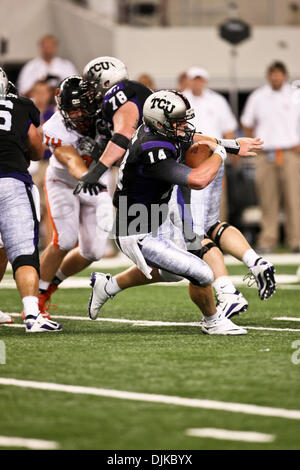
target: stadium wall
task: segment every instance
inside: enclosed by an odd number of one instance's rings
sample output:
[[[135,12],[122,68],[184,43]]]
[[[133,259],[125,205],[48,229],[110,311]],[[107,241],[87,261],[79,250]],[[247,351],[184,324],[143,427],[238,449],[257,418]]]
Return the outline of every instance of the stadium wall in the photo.
[[[192,65],[201,65],[209,70],[211,77],[211,85],[217,88],[228,88],[233,70],[231,46],[219,38],[215,27],[171,27],[173,28],[119,26],[103,19],[99,13],[79,7],[67,1],[54,0],[1,0],[0,17],[1,36],[6,36],[9,40],[9,50],[7,55],[3,58],[4,62],[23,62],[36,55],[38,39],[44,34],[50,32],[56,35],[60,41],[60,55],[73,61],[80,70],[90,59],[99,55],[115,55],[126,63],[131,77],[135,79],[140,73],[149,72],[155,79],[158,87],[171,86],[175,85],[178,74]],[[252,37],[237,47],[236,70],[237,82],[240,89],[247,89],[260,85],[264,80],[265,69],[270,62],[276,59],[286,62],[292,78],[300,78],[300,63],[298,59],[298,46],[300,39],[300,28],[296,26],[258,26],[253,28]]]

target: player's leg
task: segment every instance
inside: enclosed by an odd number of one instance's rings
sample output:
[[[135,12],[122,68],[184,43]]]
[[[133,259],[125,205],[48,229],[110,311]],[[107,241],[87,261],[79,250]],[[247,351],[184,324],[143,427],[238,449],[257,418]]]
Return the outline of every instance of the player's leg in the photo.
[[[12,266],[15,279],[24,307],[26,330],[28,332],[57,331],[61,330],[61,325],[44,319],[40,314],[38,304],[39,259],[37,246],[38,240],[39,200],[37,187],[12,178],[7,178],[4,185],[0,188],[6,193],[1,202],[0,229],[8,258]]]
[[[5,272],[8,260],[7,257],[2,241],[1,236],[0,237],[0,282],[1,282]],[[0,324],[13,323],[13,318],[9,315],[8,314],[1,311],[0,312]]]
[[[4,249],[1,238],[0,236],[0,283],[5,273],[8,261],[5,249]]]
[[[113,217],[114,213],[111,198],[106,191],[97,196],[92,196],[83,194],[78,196],[80,203],[78,239],[79,246],[74,248],[68,252],[52,279],[44,295],[47,296],[47,301],[49,301],[52,294],[57,290],[59,285],[67,278],[79,272],[89,266],[92,262],[100,260],[103,256],[106,248],[107,240],[113,224]]]
[[[191,297],[203,314],[204,318],[201,326],[205,333],[214,334],[246,334],[245,330],[239,328],[226,318],[220,307],[216,307],[213,296],[211,284],[213,281],[213,272],[205,262],[200,258],[187,251],[180,248],[171,241],[160,236],[156,237],[149,235],[142,240],[141,251],[145,259],[149,265],[157,266],[166,271],[185,278],[190,281],[190,293]]]
[[[207,230],[210,237],[223,252],[230,254],[245,264],[257,283],[259,296],[261,300],[265,300],[271,296],[275,292],[276,286],[274,275],[275,269],[273,265],[263,258],[253,250],[241,232],[236,228],[224,222],[219,221]]]
[[[44,316],[50,317],[45,307],[51,295],[57,288],[50,286],[51,282],[54,278],[63,260],[69,251],[73,249],[78,240],[80,203],[79,198],[73,195],[72,189],[66,184],[53,178],[52,174],[52,170],[48,167],[45,186],[47,205],[53,227],[53,239],[50,245],[47,246],[41,256],[41,272],[39,286],[39,303],[40,309]]]
[[[191,239],[190,230],[198,235],[201,239],[204,235],[207,225],[218,219],[220,202],[223,184],[223,174],[224,170],[222,167],[215,180],[203,190],[199,191],[192,190],[188,192],[182,188],[178,188],[177,193],[177,207],[180,208],[181,215],[180,219],[184,220],[184,233],[187,244],[188,250],[204,260],[211,268],[214,274],[214,279],[213,286],[216,292],[218,303],[222,308],[225,314],[229,318],[246,310],[248,306],[248,302],[240,292],[234,286],[228,274],[224,261],[223,255],[217,246],[209,238],[204,238],[201,243],[200,247],[197,246],[197,238]],[[174,222],[178,224],[178,215],[176,218],[176,211],[172,205],[172,213],[175,213]],[[187,229],[189,225],[191,226],[187,234]],[[193,221],[189,223],[189,218]]]
[[[213,286],[215,290],[217,299],[217,304],[220,305],[226,317],[230,318],[235,315],[246,311],[248,307],[248,303],[244,296],[235,287],[230,278],[226,268],[223,255],[219,248],[209,239],[205,238],[202,242],[203,248],[198,251],[198,256],[201,256],[204,261],[211,267],[214,275],[214,279]]]

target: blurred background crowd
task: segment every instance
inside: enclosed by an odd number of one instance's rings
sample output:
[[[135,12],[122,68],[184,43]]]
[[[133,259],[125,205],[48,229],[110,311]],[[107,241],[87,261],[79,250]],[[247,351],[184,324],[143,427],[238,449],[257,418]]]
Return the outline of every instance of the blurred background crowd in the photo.
[[[3,0],[1,10],[2,23],[11,3],[23,13],[24,45],[13,28],[1,25],[1,64],[20,92],[33,100],[40,111],[42,125],[55,111],[55,90],[60,81],[69,75],[78,74],[87,61],[102,54],[116,56],[127,64],[130,78],[138,80],[154,90],[161,88],[176,88],[185,94],[195,111],[194,124],[197,130],[216,137],[233,138],[245,135],[261,137],[265,142],[264,150],[255,159],[230,156],[226,163],[221,220],[226,220],[240,229],[249,241],[262,253],[284,250],[296,253],[300,251],[300,104],[299,90],[300,64],[296,63],[300,32],[300,1],[272,0],[230,2],[225,0],[188,0],[184,2],[176,0],[75,0],[27,0],[28,11],[24,12],[24,2],[17,0]],[[46,149],[42,162],[32,162],[30,170],[41,194],[41,248],[51,241],[51,225],[48,217],[43,187],[43,180],[51,153]],[[44,13],[44,7],[53,20],[43,22],[33,29],[29,41],[27,28]],[[64,20],[64,27],[55,15],[58,7]],[[15,10],[10,21],[19,21]],[[239,29],[240,37],[235,33]]]

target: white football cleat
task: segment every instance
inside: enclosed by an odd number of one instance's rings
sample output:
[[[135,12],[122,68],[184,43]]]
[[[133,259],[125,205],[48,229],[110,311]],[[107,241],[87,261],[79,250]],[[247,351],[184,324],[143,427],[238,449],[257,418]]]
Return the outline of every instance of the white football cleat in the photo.
[[[265,300],[272,296],[276,289],[276,283],[274,275],[275,271],[274,266],[263,258],[259,258],[254,266],[249,269],[254,278],[256,282],[258,289],[258,293],[261,300]]]
[[[32,316],[28,316],[25,318],[26,332],[27,333],[52,332],[62,331],[62,326],[58,323],[48,319],[39,314],[37,317]]]
[[[12,324],[14,321],[12,317],[8,314],[1,311],[0,312],[0,324]]]
[[[114,297],[106,293],[105,287],[108,281],[112,276],[108,273],[106,274],[98,272],[93,272],[91,276],[91,280],[90,285],[92,287],[92,291],[89,302],[88,310],[89,316],[92,320],[96,320],[100,311],[100,310],[107,300],[111,299]]]
[[[201,320],[200,325],[203,333],[211,335],[243,335],[248,334],[246,330],[233,323],[230,319],[226,318],[223,314],[220,314],[218,319],[211,321],[207,322],[205,318]]]
[[[243,312],[247,310],[248,306],[248,303],[244,296],[237,289],[234,293],[216,293],[217,300],[217,304],[220,308],[224,314],[226,318],[230,318]]]

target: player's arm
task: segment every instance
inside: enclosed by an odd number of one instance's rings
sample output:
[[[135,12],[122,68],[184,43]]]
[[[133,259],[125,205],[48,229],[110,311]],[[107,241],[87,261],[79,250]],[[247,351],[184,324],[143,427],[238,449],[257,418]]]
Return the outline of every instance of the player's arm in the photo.
[[[82,158],[75,148],[71,145],[67,145],[59,147],[54,149],[53,153],[58,161],[67,167],[68,171],[73,178],[80,179],[88,171],[87,167]]]
[[[253,138],[245,137],[234,139],[219,139],[201,134],[195,134],[194,138],[194,142],[201,142],[208,141],[217,143],[223,146],[228,153],[237,154],[243,156],[257,156],[256,151],[263,149],[263,141],[259,138]]]
[[[120,107],[115,113],[113,117],[113,123],[114,135],[107,145],[99,161],[108,168],[124,156],[130,140],[136,130],[139,119],[139,111],[137,105],[130,101],[128,101]]]
[[[108,143],[99,161],[93,169],[89,171],[89,173],[81,178],[73,193],[78,194],[83,189],[86,193],[86,190],[93,191],[93,187],[98,181],[100,177],[104,174],[106,170],[123,157],[128,146],[130,140],[136,130],[139,119],[139,113],[137,105],[135,103],[128,101],[119,108],[115,113],[113,117],[114,134],[112,138]]]
[[[39,131],[38,130],[33,124],[31,124],[28,131],[26,140],[26,144],[28,151],[30,160],[32,160],[37,161],[42,159],[44,152],[45,149],[42,142],[42,138]]]
[[[146,166],[143,171],[144,175],[152,178],[156,178],[162,180],[175,184],[186,186],[198,190],[205,188],[215,177],[222,163],[226,157],[226,152],[224,148],[216,143],[206,141],[205,143],[211,147],[211,150],[215,153],[204,162],[194,169],[192,169],[185,165],[177,162],[174,159],[170,158],[157,162],[151,165]],[[152,158],[154,158],[152,151]]]

